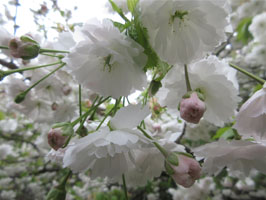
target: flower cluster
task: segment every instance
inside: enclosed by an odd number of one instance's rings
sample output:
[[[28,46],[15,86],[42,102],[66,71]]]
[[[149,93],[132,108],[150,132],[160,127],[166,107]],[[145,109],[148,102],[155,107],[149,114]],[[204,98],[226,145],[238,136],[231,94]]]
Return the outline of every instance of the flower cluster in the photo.
[[[5,59],[12,56],[12,62],[6,64],[0,71],[1,88],[3,99],[1,103],[0,120],[2,120],[2,109],[8,119],[0,122],[0,136],[30,144],[36,149],[38,155],[46,154],[46,159],[58,164],[63,168],[63,177],[49,193],[47,197],[65,198],[67,181],[72,173],[82,173],[89,176],[94,181],[100,178],[109,182],[121,183],[126,191],[126,183],[130,186],[143,186],[150,180],[161,175],[164,170],[178,184],[186,188],[193,187],[201,192],[203,185],[192,185],[205,174],[216,175],[223,170],[230,172],[240,171],[247,175],[254,169],[266,173],[265,123],[266,119],[266,84],[260,72],[253,74],[224,59],[223,55],[232,48],[230,41],[236,35],[235,42],[249,43],[246,48],[246,60],[262,65],[265,60],[265,40],[266,14],[260,7],[266,4],[260,1],[237,4],[231,2],[232,7],[238,15],[237,25],[231,26],[229,13],[230,9],[227,0],[140,0],[114,1],[110,0],[109,8],[118,13],[124,21],[120,22],[108,19],[101,20],[91,19],[71,31],[61,33],[51,42],[41,40],[38,35],[28,33],[16,39],[0,26],[0,49]],[[243,84],[237,78],[237,70],[259,82],[256,92],[238,109]],[[32,129],[40,134],[34,143],[22,137],[12,137],[8,135],[26,127],[19,127],[16,122],[25,117],[30,121]],[[0,157],[4,159],[14,155],[10,144],[0,145]],[[246,18],[245,10],[252,8],[254,19]],[[177,199],[180,193],[171,191]],[[235,34],[231,33],[233,26],[237,30]],[[207,178],[204,184],[210,185]]]

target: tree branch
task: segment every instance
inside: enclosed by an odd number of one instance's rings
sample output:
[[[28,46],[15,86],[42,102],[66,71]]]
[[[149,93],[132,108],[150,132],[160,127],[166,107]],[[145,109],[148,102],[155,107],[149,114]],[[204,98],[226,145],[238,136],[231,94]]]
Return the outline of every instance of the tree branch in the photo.
[[[8,62],[2,59],[0,59],[0,65],[1,65],[10,69],[18,69],[18,66],[11,61],[12,62]]]
[[[39,149],[36,144],[35,144],[32,142],[25,139],[20,136],[10,136],[4,135],[4,134],[0,132],[0,137],[1,137],[6,140],[10,140],[22,142],[30,144],[40,155],[41,153]]]

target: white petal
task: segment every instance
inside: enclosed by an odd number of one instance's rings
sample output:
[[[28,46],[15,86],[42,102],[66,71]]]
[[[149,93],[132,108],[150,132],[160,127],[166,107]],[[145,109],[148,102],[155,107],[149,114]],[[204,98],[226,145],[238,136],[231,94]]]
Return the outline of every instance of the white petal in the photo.
[[[146,106],[143,107],[141,104],[135,105],[131,105],[122,108],[116,113],[115,117],[110,120],[111,127],[112,127],[115,129],[131,129],[137,127],[141,122],[143,120],[148,116],[150,112],[148,107]]]

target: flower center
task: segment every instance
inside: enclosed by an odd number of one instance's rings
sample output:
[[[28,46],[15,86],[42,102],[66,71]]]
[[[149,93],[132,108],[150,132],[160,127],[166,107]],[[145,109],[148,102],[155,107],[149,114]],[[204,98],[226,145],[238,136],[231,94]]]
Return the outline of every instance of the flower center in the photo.
[[[110,73],[112,66],[110,63],[112,55],[110,54],[102,59],[104,59],[104,72],[107,65],[108,69],[108,70]]]
[[[178,11],[175,11],[174,15],[171,15],[169,22],[169,24],[172,24],[176,18],[181,19],[179,20],[184,21],[184,18],[187,14],[188,16],[188,11],[182,11],[176,10]]]

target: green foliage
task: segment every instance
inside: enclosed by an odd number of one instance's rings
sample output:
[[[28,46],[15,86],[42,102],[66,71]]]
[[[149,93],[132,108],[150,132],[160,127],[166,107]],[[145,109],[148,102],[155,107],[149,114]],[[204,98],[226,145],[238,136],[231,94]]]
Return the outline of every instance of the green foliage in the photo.
[[[249,40],[253,38],[252,34],[248,31],[249,27],[252,22],[252,17],[249,17],[247,18],[242,19],[238,25],[236,31],[237,29],[237,40],[243,43],[243,44],[247,44]]]
[[[161,82],[160,81],[152,80],[152,82],[150,84],[149,88],[149,92],[150,96],[154,96],[162,86]]]
[[[253,89],[253,94],[259,90],[263,88],[264,87],[260,84],[257,84]]]
[[[126,22],[130,22],[129,21],[125,15],[124,14],[121,8],[120,8],[111,0],[109,0],[110,3],[114,11],[118,13],[122,19],[123,18]]]
[[[106,107],[105,112],[104,110],[105,115],[111,111],[113,108],[114,110],[114,108],[116,104],[108,104]],[[118,110],[123,107],[123,104],[120,103],[118,106],[117,110]],[[112,116],[112,113],[111,114]]]
[[[121,32],[122,32],[128,28],[131,24],[130,22],[126,22],[125,24],[119,23],[121,22],[112,21],[114,26],[117,27],[120,31]]]
[[[127,2],[128,8],[131,13],[134,13],[136,6],[139,1],[140,0],[127,0]]]
[[[239,136],[236,130],[231,127],[225,127],[218,129],[216,133],[213,137],[212,139],[216,140],[217,139],[222,138],[227,140],[230,139],[239,139]]]
[[[0,110],[0,120],[1,120],[5,119],[5,113]]]
[[[224,177],[225,178],[228,174],[226,168],[224,168],[217,176],[213,177],[213,181],[215,182],[217,188],[219,189],[223,189],[222,181]]]
[[[139,19],[138,20],[138,16],[135,16],[134,21],[133,19],[134,24],[128,29],[128,32],[129,36],[142,46],[144,49],[144,53],[147,55],[148,59],[146,65],[144,69],[146,71],[149,69],[151,69],[156,66],[157,66],[159,62],[159,58],[155,52],[150,45],[148,39],[148,33],[146,28],[142,26],[142,25]]]
[[[121,190],[115,189],[109,192],[101,192],[96,194],[95,199],[96,200],[124,200],[126,199],[123,191]]]

